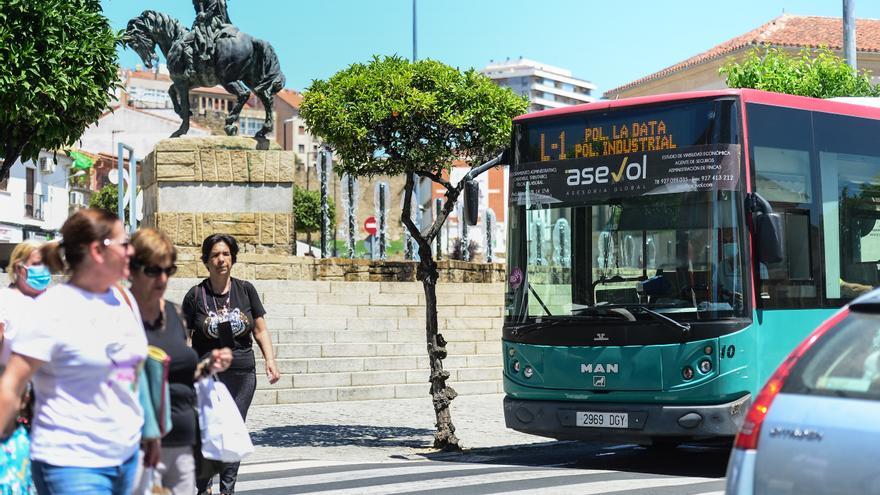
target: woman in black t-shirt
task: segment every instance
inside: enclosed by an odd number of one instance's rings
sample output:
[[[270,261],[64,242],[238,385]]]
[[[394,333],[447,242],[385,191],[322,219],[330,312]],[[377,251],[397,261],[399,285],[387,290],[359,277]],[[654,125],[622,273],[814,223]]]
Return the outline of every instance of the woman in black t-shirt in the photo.
[[[202,246],[202,260],[209,272],[209,277],[188,291],[184,299],[183,310],[192,333],[192,346],[203,358],[214,349],[228,346],[233,348],[233,360],[229,370],[217,376],[228,387],[245,421],[256,387],[256,375],[253,341],[256,340],[265,359],[265,371],[270,383],[274,384],[280,377],[274,358],[274,351],[264,317],[265,311],[255,289],[251,283],[231,277],[231,269],[237,260],[238,246],[234,237],[226,234],[213,234],[204,240]],[[239,463],[224,463],[220,479],[221,494],[233,494]],[[197,480],[198,493],[206,493],[211,483],[210,479]]]
[[[227,348],[214,350],[200,363],[198,354],[187,344],[187,332],[178,307],[164,298],[169,278],[176,272],[176,251],[168,236],[157,230],[146,228],[135,233],[131,240],[135,251],[130,262],[131,291],[137,301],[145,329],[148,344],[162,349],[170,358],[169,373],[168,377],[172,428],[161,440],[161,452],[159,460],[155,458],[156,452],[146,450],[144,463],[156,467],[153,481],[158,481],[175,495],[194,493],[196,484],[194,449],[198,435],[196,401],[194,382],[204,371],[219,372],[226,370],[232,362],[232,351]],[[139,477],[138,485],[143,487],[149,480]]]

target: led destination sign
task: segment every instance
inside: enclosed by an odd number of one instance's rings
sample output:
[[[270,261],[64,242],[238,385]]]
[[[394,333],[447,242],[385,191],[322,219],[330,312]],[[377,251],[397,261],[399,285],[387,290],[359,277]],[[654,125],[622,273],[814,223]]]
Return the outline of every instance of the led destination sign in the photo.
[[[678,147],[674,134],[664,120],[650,119],[652,120],[638,120],[627,123],[617,123],[604,126],[576,128],[549,131],[541,129],[536,131],[539,143],[540,161],[563,160],[585,158],[654,151],[672,150]]]
[[[573,204],[608,198],[701,191],[734,190],[739,182],[740,145],[714,144],[657,151],[649,151],[588,158],[553,160],[536,163],[524,163],[512,165],[510,172],[511,190],[510,202],[515,205],[552,204]]]

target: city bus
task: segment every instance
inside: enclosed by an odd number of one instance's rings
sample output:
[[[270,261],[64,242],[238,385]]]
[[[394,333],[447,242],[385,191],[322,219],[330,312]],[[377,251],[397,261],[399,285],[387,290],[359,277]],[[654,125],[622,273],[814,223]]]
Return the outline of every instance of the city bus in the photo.
[[[880,108],[744,89],[693,92],[599,102],[523,115],[514,120],[509,175],[508,257],[503,336],[504,411],[507,428],[551,438],[633,442],[658,447],[735,435],[752,398],[789,351],[836,308],[879,284],[880,256]]]

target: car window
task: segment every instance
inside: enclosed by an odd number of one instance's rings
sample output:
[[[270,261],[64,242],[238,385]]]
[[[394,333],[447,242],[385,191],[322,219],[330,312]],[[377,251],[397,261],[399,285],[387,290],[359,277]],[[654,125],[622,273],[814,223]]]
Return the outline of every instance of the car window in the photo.
[[[782,390],[783,393],[792,393],[825,395],[880,400],[880,315],[853,313],[834,328],[830,329],[798,362]]]

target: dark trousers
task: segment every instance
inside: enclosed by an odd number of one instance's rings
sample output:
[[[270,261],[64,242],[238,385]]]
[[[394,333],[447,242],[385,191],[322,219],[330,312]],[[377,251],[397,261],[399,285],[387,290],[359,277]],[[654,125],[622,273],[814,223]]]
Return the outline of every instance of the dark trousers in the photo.
[[[256,386],[256,375],[255,368],[247,369],[230,369],[217,375],[221,382],[227,387],[235,402],[243,419],[246,420],[248,410],[254,397]],[[220,490],[222,494],[233,494],[240,463],[223,463],[223,468],[220,477]],[[199,493],[205,492],[212,484],[212,478],[197,480],[197,488]]]

